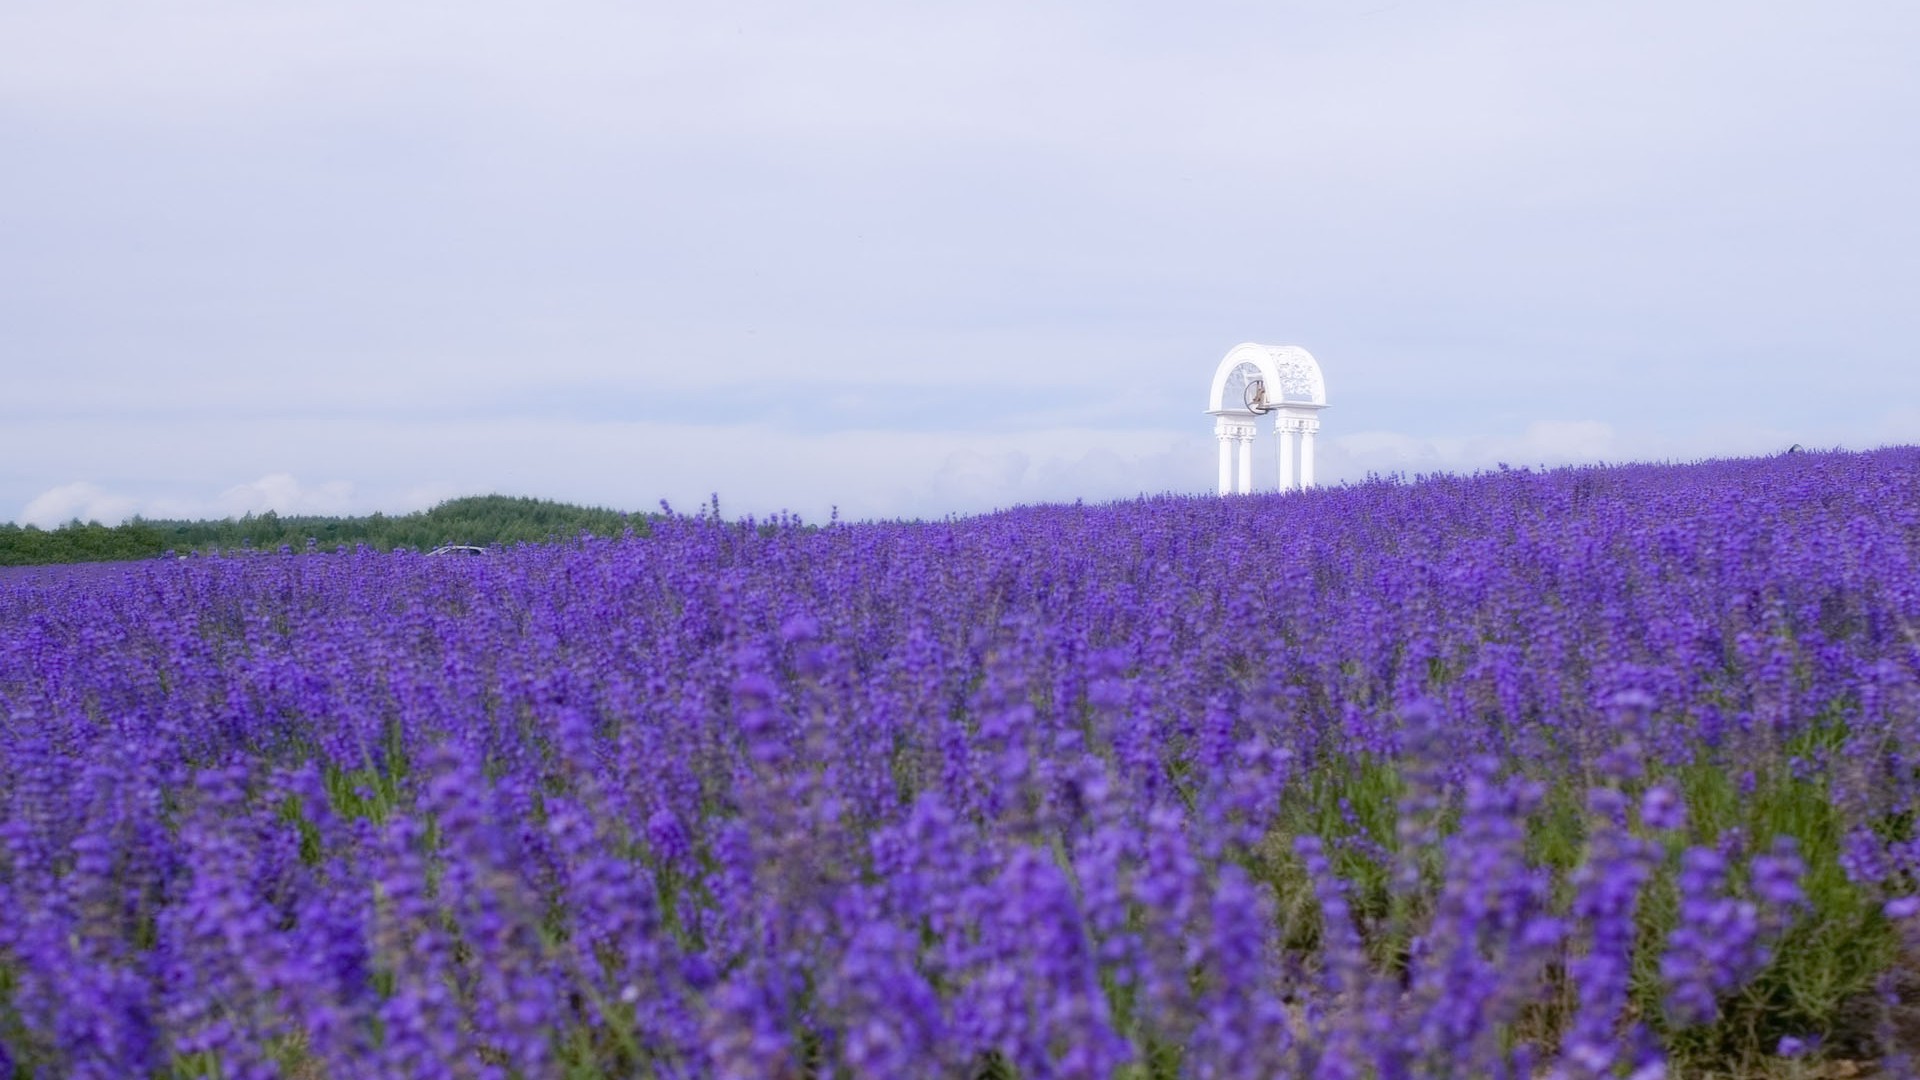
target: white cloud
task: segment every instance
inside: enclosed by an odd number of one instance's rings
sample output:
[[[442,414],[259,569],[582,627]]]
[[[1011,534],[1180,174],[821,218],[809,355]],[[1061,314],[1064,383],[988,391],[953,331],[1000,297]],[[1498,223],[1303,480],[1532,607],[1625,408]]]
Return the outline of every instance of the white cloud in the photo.
[[[1625,443],[1611,425],[1593,420],[1531,422],[1519,433],[1493,432],[1461,436],[1418,437],[1402,433],[1377,431],[1332,435],[1326,439],[1328,473],[1348,480],[1373,472],[1473,471],[1505,463],[1514,466],[1553,465],[1621,459],[1626,453]]]
[[[1841,440],[1826,442],[1758,425],[1703,427],[1677,434],[1643,430],[1624,431],[1598,420],[1533,421],[1517,432],[1491,432],[1469,435],[1418,436],[1384,430],[1331,435],[1325,439],[1324,475],[1331,480],[1359,480],[1369,475],[1475,472],[1500,466],[1529,467],[1638,461],[1687,461],[1710,457],[1732,457],[1780,452],[1798,440],[1807,445],[1839,445]],[[1866,449],[1876,443],[1847,440],[1854,449]]]
[[[93,484],[85,482],[73,482],[44,492],[28,501],[20,516],[20,523],[52,528],[76,519],[117,525],[134,513],[137,503],[133,499],[108,492]]]
[[[215,502],[222,517],[274,511],[280,514],[302,514],[327,515],[347,512],[352,504],[353,485],[344,481],[330,481],[311,487],[305,486],[289,473],[273,473],[248,483],[233,486],[222,492]]]
[[[413,512],[458,495],[494,493],[532,495],[639,512],[653,511],[662,499],[689,513],[718,493],[725,516],[767,516],[783,510],[822,522],[836,507],[844,520],[967,514],[1037,502],[1106,501],[1167,492],[1209,493],[1216,480],[1216,445],[1198,416],[1190,429],[1069,427],[1001,432],[856,430],[802,433],[764,424],[583,423],[552,419],[456,420],[406,425],[253,419],[225,426],[219,445],[182,445],[145,475],[107,458],[79,465],[122,470],[113,491],[86,482],[61,485],[31,500],[21,519],[54,526],[76,515],[113,522],[135,512],[154,518],[226,517],[273,510],[283,514],[356,514]],[[1370,474],[1463,473],[1495,468],[1776,453],[1789,445],[1866,447],[1920,437],[1920,413],[1897,410],[1852,432],[1784,432],[1760,426],[1701,428],[1677,436],[1586,419],[1539,421],[1466,435],[1340,430],[1334,420],[1317,441],[1318,479],[1323,485],[1362,481]],[[227,440],[284,446],[283,469],[240,484],[223,480]],[[390,483],[302,482],[300,472],[390,477],[394,460],[421,463]],[[1255,490],[1271,490],[1277,472],[1275,442],[1263,433],[1255,452]],[[0,460],[6,459],[11,438],[36,439],[30,429],[0,429]],[[76,446],[94,445],[85,427],[62,424]]]
[[[274,511],[281,514],[326,515],[347,514],[355,511],[353,484],[336,480],[308,486],[289,473],[272,473],[249,482],[233,485],[210,497],[177,494],[146,497],[107,490],[88,482],[69,483],[49,490],[31,499],[20,513],[19,522],[53,528],[76,518],[116,525],[135,515],[156,519],[215,519]],[[437,500],[423,499],[421,506]]]

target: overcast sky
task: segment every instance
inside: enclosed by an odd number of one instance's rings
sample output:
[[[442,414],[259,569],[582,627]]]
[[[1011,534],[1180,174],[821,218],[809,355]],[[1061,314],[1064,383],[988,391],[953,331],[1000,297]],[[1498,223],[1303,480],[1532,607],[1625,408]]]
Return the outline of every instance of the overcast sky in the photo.
[[[1384,0],[839,2],[0,0],[0,520],[413,510],[454,495],[502,491],[635,509],[721,498],[723,512],[935,516],[1024,502],[1210,489],[1216,469],[1204,394],[1214,365],[1238,341],[1303,344],[1321,360],[1330,394],[1320,451],[1322,480],[1539,463],[1668,459],[1920,441],[1920,5],[1908,0]]]

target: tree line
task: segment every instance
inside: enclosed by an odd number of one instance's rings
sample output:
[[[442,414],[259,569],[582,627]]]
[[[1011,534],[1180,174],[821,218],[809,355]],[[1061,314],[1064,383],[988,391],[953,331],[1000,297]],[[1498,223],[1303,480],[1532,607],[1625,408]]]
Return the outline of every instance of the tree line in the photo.
[[[356,517],[262,514],[216,520],[174,520],[133,518],[117,526],[74,520],[53,529],[0,523],[0,566],[140,559],[175,553],[245,550],[333,551],[362,544],[384,552],[399,548],[426,550],[449,544],[484,546],[576,537],[584,532],[603,537],[619,536],[628,527],[645,534],[648,516],[527,497],[492,495],[451,499],[424,511],[391,516],[380,513]]]

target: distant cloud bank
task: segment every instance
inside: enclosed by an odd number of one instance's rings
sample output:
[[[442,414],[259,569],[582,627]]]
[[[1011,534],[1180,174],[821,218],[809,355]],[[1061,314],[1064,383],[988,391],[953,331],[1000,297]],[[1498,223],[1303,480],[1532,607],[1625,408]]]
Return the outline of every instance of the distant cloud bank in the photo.
[[[522,421],[367,434],[343,441],[325,466],[351,476],[380,476],[383,460],[427,461],[404,485],[380,486],[341,479],[303,480],[296,471],[278,471],[202,493],[181,486],[161,460],[152,474],[65,482],[27,500],[14,520],[50,528],[75,518],[115,523],[135,514],[151,518],[220,518],[255,513],[342,515],[419,510],[460,494],[528,495],[634,511],[654,510],[662,500],[688,512],[718,494],[726,517],[794,512],[808,520],[939,517],[1041,502],[1104,501],[1150,494],[1212,490],[1216,447],[1199,414],[1189,430],[1080,428],[1019,432],[863,431],[796,433],[762,426],[532,423]],[[1682,437],[1624,430],[1597,420],[1533,421],[1514,430],[1465,435],[1420,435],[1384,430],[1342,432],[1332,416],[1318,444],[1322,483],[1358,482],[1372,475],[1414,475],[1602,462],[1669,461],[1776,453],[1790,446],[1866,448],[1920,440],[1920,411],[1898,410],[1845,433],[1707,427]],[[1272,488],[1274,445],[1265,435],[1257,445],[1256,490]],[[539,446],[549,461],[529,466],[524,450]]]
[[[133,495],[110,491],[90,482],[74,482],[48,490],[29,501],[18,517],[19,523],[51,528],[76,519],[116,524],[136,515],[157,519],[217,519],[271,511],[282,514],[341,515],[355,512],[354,488],[350,482],[335,480],[309,486],[288,473],[272,473],[246,483],[236,484],[207,499],[156,498],[144,500]]]
[[[18,523],[51,528],[71,520],[94,521],[116,524],[138,512],[138,502],[133,498],[108,492],[93,484],[85,482],[73,482],[45,491],[29,501],[19,515]]]

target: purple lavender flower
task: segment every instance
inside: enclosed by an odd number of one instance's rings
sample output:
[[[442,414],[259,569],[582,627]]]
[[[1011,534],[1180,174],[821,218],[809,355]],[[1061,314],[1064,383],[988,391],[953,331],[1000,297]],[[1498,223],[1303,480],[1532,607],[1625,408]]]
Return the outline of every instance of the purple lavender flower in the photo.
[[[1726,875],[1725,861],[1711,848],[1690,848],[1683,856],[1678,885],[1681,907],[1678,921],[1661,964],[1661,972],[1669,987],[1668,1010],[1684,1023],[1705,1023],[1718,1015],[1717,996],[1744,979],[1758,931],[1757,916],[1751,906],[1721,895]]]
[[[1596,824],[1587,859],[1574,874],[1575,897],[1571,914],[1585,927],[1586,951],[1566,965],[1578,993],[1578,1007],[1563,1039],[1562,1056],[1584,1075],[1602,1074],[1622,1057],[1617,1029],[1626,1001],[1635,928],[1633,922],[1641,888],[1651,877],[1651,852],[1620,825],[1625,801],[1614,788],[1601,788],[1589,793]]]
[[[1660,831],[1674,831],[1684,828],[1686,824],[1686,807],[1678,793],[1671,785],[1657,784],[1647,789],[1643,797],[1641,809],[1641,820],[1648,828]]]
[[[1890,872],[1885,855],[1883,843],[1870,827],[1857,826],[1847,833],[1840,856],[1840,864],[1850,882],[1866,885],[1879,885],[1885,881]]]
[[[1821,1041],[1817,1036],[1805,1038],[1788,1035],[1780,1038],[1776,1046],[1775,1052],[1778,1057],[1793,1058],[1802,1056],[1815,1050]]]

